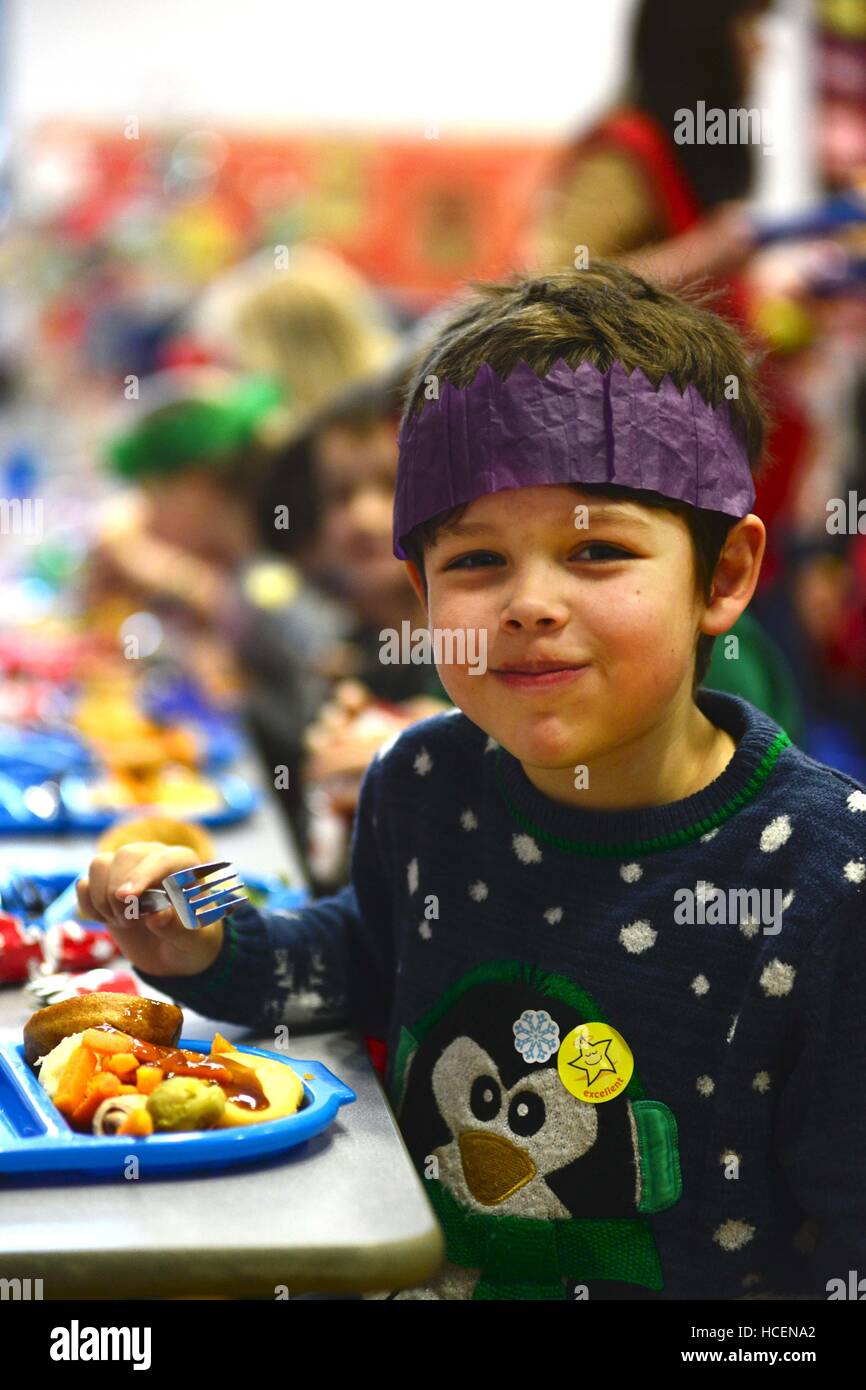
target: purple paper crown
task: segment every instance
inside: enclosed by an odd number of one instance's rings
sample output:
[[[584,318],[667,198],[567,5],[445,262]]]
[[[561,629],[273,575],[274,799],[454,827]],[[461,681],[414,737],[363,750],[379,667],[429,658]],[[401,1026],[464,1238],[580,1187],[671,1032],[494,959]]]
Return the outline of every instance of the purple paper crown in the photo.
[[[667,374],[656,389],[639,367],[629,374],[618,360],[604,373],[586,360],[574,370],[560,357],[543,379],[521,358],[504,381],[484,362],[469,387],[458,388],[445,381],[436,400],[429,401],[400,431],[393,534],[395,556],[407,559],[400,543],[416,525],[452,507],[500,490],[548,484],[591,483],[650,490],[695,506],[740,518],[750,513],[756,496],[747,453],[726,401],[714,407],[707,404],[692,383],[681,393]]]

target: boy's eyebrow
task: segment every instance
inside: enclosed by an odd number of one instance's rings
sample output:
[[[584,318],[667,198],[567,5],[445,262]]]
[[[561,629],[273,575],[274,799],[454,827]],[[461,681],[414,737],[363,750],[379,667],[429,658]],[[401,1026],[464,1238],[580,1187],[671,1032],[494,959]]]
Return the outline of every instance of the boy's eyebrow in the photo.
[[[647,530],[652,529],[650,523],[641,516],[616,503],[589,504],[589,520],[619,520],[630,525]],[[487,523],[462,521],[442,528],[442,536],[468,536],[488,534],[492,531],[500,528]]]
[[[608,519],[619,520],[646,529],[651,529],[651,523],[644,517],[618,503],[605,503],[589,504],[589,511],[590,519]]]

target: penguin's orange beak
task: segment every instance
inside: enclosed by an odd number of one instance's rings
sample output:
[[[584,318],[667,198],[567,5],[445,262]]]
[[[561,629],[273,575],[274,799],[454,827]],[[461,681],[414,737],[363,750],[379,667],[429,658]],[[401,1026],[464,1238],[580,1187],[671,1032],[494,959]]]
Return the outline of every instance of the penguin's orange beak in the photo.
[[[463,1169],[468,1189],[475,1199],[485,1205],[495,1205],[505,1200],[531,1180],[538,1169],[527,1153],[504,1137],[484,1131],[468,1131],[461,1134],[458,1141]]]

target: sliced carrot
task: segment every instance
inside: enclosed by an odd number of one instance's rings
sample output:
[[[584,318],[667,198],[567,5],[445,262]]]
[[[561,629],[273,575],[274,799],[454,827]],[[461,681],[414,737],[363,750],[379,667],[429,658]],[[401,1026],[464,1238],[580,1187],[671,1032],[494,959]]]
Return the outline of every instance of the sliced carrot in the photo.
[[[72,1112],[71,1120],[74,1126],[89,1128],[96,1111],[104,1099],[118,1095],[121,1090],[121,1084],[118,1077],[111,1073],[100,1071],[93,1075],[87,1085],[85,1096]]]
[[[88,1029],[83,1033],[82,1044],[90,1048],[95,1052],[111,1054],[128,1053],[132,1051],[133,1039],[128,1035],[118,1030]]]
[[[136,1074],[136,1088],[140,1093],[149,1094],[161,1083],[164,1078],[161,1069],[154,1066],[140,1065]]]
[[[229,1042],[217,1031],[212,1042],[211,1055],[217,1054],[228,1051],[234,1051],[234,1045]]]
[[[131,1111],[127,1117],[116,1131],[117,1134],[121,1134],[137,1136],[144,1136],[152,1134],[154,1129],[153,1121],[146,1107],[142,1106]]]
[[[110,1056],[106,1056],[103,1061],[103,1068],[122,1077],[136,1070],[139,1065],[138,1059],[131,1053],[117,1053]]]
[[[121,1084],[119,1076],[108,1071],[102,1070],[95,1075],[90,1084],[89,1089],[105,1098],[119,1094]]]
[[[85,1098],[68,1118],[73,1128],[89,1132],[96,1111],[101,1103],[101,1098],[97,1096],[91,1096]]]
[[[97,1057],[89,1047],[81,1044],[71,1054],[61,1075],[58,1086],[53,1098],[55,1106],[63,1113],[70,1117],[85,1097],[88,1083],[97,1069]]]

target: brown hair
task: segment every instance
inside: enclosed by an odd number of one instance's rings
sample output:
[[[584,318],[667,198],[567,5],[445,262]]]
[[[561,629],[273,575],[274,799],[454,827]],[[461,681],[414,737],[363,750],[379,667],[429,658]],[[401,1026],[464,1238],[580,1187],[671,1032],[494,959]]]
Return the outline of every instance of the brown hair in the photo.
[[[521,358],[541,377],[561,358],[572,368],[587,360],[604,372],[617,360],[630,372],[638,366],[656,388],[667,373],[681,392],[691,383],[710,406],[727,399],[733,424],[744,443],[754,473],[762,452],[768,422],[756,382],[756,352],[729,323],[705,307],[714,297],[705,290],[671,294],[615,262],[595,259],[590,269],[549,274],[538,278],[519,273],[502,282],[473,282],[474,296],[459,305],[418,360],[407,389],[402,423],[423,409],[428,380],[432,375],[459,388],[469,385],[485,361],[504,379]],[[706,602],[711,597],[713,576],[726,537],[736,519],[651,492],[610,485],[580,485],[580,490],[594,495],[627,498],[646,506],[663,508],[683,517],[692,536],[697,580]],[[401,544],[424,578],[424,549],[465,511],[467,503],[440,513],[415,527]],[[715,639],[702,633],[697,644],[694,686],[706,676]],[[729,400],[725,389],[733,378],[737,384],[737,395]]]

